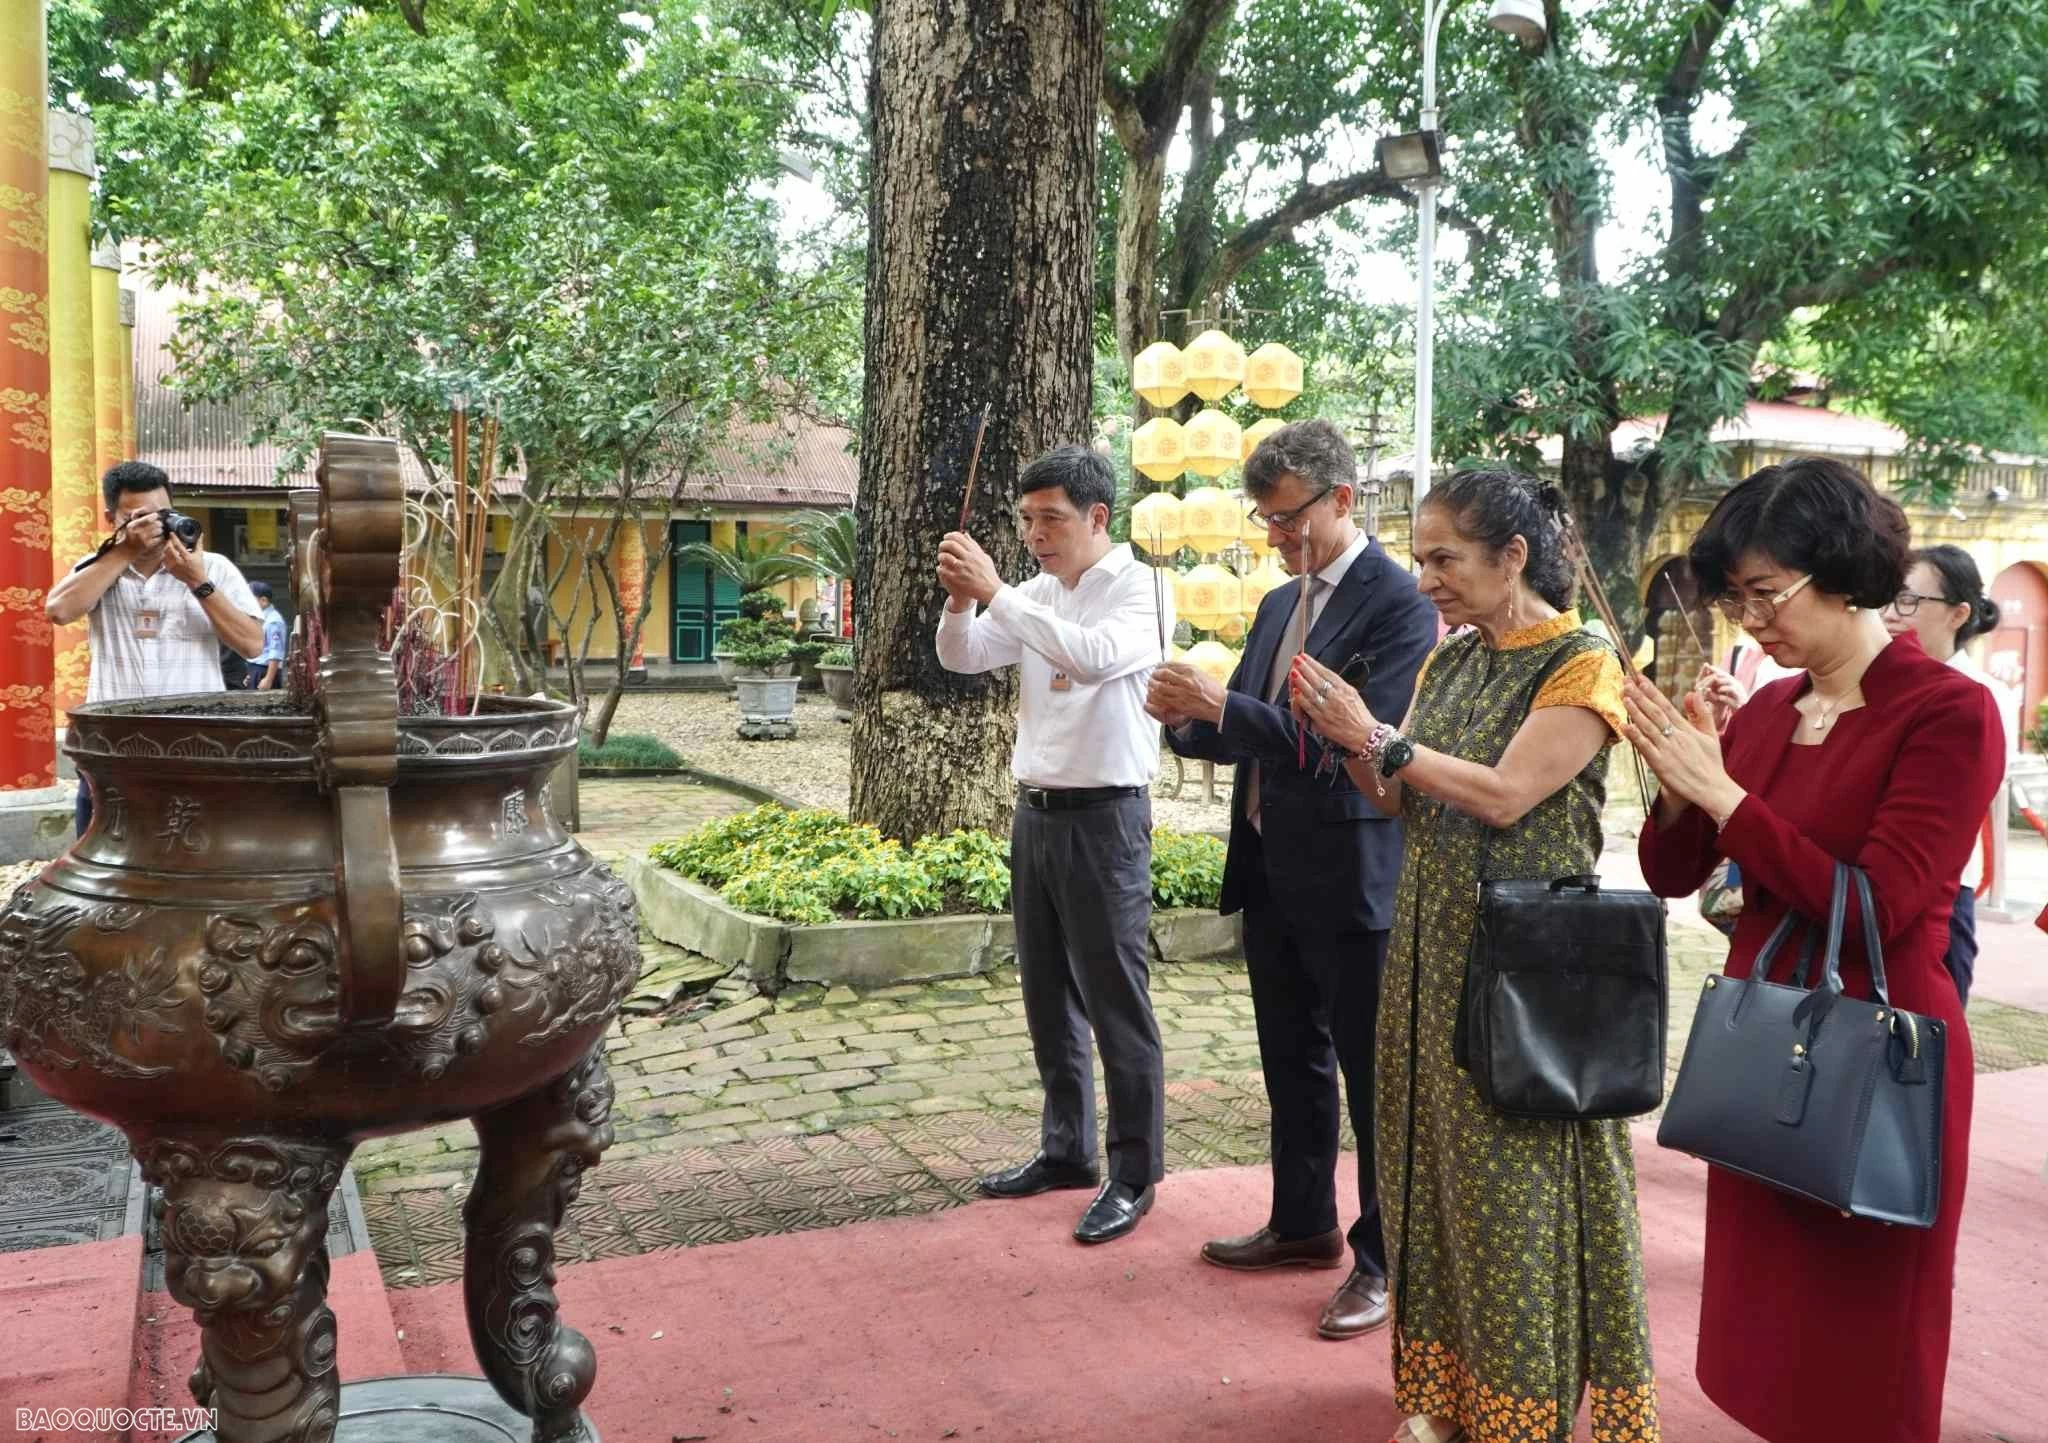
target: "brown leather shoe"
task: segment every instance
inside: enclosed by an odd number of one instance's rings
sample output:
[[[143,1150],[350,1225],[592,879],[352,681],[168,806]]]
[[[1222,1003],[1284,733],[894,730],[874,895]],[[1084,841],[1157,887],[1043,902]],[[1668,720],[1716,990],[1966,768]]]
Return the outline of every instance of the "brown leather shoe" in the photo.
[[[1262,1228],[1247,1236],[1211,1241],[1204,1244],[1200,1252],[1203,1259],[1217,1266],[1237,1270],[1262,1270],[1285,1266],[1301,1266],[1319,1269],[1333,1269],[1343,1266],[1346,1255],[1345,1235],[1338,1228],[1309,1239],[1282,1240],[1269,1228]]]
[[[1386,1325],[1390,1317],[1387,1286],[1385,1279],[1354,1269],[1330,1300],[1317,1324],[1317,1332],[1324,1338],[1343,1340],[1357,1337]]]

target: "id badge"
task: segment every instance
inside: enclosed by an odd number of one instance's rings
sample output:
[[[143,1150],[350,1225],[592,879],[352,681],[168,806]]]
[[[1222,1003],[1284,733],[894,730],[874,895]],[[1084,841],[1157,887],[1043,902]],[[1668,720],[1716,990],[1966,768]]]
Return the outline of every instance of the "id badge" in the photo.
[[[161,638],[164,613],[158,610],[138,610],[135,614],[134,634],[140,639],[152,641]]]
[[[1056,669],[1052,674],[1050,685],[1050,689],[1055,692],[1069,692],[1072,688],[1072,680],[1066,672]]]

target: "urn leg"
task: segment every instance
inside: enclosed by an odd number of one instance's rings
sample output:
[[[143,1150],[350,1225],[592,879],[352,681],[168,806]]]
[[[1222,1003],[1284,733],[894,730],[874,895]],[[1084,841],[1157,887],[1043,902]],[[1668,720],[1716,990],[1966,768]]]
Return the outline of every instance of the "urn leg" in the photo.
[[[202,1328],[201,1357],[189,1380],[198,1404],[217,1410],[220,1443],[329,1443],[337,1423],[336,1321],[325,1300],[330,1265],[325,1245],[329,1202],[351,1148],[329,1140],[242,1137],[223,1140],[150,1139],[136,1150],[146,1178],[163,1190],[156,1204],[164,1244],[167,1287],[177,1302],[193,1310]]]
[[[540,1090],[474,1117],[480,1144],[480,1166],[466,1205],[465,1298],[473,1348],[484,1372],[502,1397],[534,1421],[533,1443],[578,1443],[590,1437],[578,1409],[595,1381],[595,1352],[583,1334],[559,1323],[554,1283],[554,1235],[587,1167],[595,1166],[613,1137],[609,1119],[614,1090],[599,1046],[577,1067]]]

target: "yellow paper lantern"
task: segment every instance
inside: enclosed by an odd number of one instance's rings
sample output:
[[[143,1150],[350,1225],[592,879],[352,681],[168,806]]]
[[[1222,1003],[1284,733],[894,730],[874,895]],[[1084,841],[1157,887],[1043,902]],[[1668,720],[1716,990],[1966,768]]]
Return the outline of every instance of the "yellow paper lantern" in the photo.
[[[1182,501],[1171,493],[1162,491],[1147,495],[1134,505],[1131,512],[1130,533],[1132,540],[1154,558],[1170,556],[1183,545],[1182,516]]]
[[[1166,482],[1178,477],[1187,467],[1184,431],[1180,424],[1169,417],[1157,417],[1140,426],[1132,435],[1132,464],[1140,473],[1155,481]]]
[[[1303,388],[1303,362],[1286,346],[1276,342],[1268,342],[1254,351],[1246,361],[1243,383],[1246,396],[1263,409],[1275,409],[1287,405],[1299,396]]]
[[[1212,563],[1204,563],[1179,576],[1176,585],[1176,614],[1202,630],[1214,630],[1227,619],[1241,614],[1243,609],[1242,588],[1239,579],[1227,569]]]
[[[1240,581],[1246,612],[1254,612],[1267,594],[1293,580],[1279,563],[1277,556],[1269,551],[1259,565],[1248,572]]]
[[[1182,499],[1181,510],[1182,535],[1186,543],[1204,553],[1220,552],[1237,541],[1242,528],[1241,517],[1235,496],[1211,485],[1190,490]]]
[[[1191,647],[1182,659],[1187,664],[1202,672],[1220,685],[1227,684],[1238,663],[1239,654],[1215,640],[1204,640]]]
[[[1266,527],[1252,519],[1253,504],[1248,496],[1239,496],[1238,501],[1241,529],[1239,543],[1255,557],[1265,557],[1272,554]]]
[[[1242,642],[1247,632],[1246,620],[1242,614],[1228,618],[1215,629],[1219,638],[1227,642],[1235,644]]]
[[[1242,430],[1236,421],[1220,411],[1205,409],[1192,418],[1182,429],[1185,468],[1205,477],[1217,477],[1240,463],[1243,455]]]
[[[1288,423],[1278,418],[1266,417],[1243,429],[1242,457],[1248,461],[1259,444]]]
[[[1182,351],[1188,387],[1205,402],[1219,399],[1237,387],[1245,377],[1246,357],[1242,347],[1221,330],[1210,330],[1197,337]]]
[[[1133,386],[1138,395],[1156,407],[1165,408],[1177,404],[1189,391],[1185,363],[1181,350],[1170,342],[1160,341],[1147,347],[1132,360]]]

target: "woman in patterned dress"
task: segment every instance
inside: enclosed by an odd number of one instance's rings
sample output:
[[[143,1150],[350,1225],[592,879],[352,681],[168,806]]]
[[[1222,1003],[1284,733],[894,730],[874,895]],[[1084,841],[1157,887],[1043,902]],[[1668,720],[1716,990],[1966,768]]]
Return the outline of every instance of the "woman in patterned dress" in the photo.
[[[1471,628],[1442,642],[1423,670],[1409,715],[1397,732],[1369,715],[1356,691],[1309,658],[1299,659],[1289,690],[1297,714],[1354,757],[1346,763],[1366,797],[1405,820],[1406,851],[1377,1027],[1376,1127],[1394,1306],[1393,1362],[1396,1406],[1412,1415],[1393,1436],[1398,1443],[1565,1443],[1587,1393],[1595,1443],[1650,1443],[1660,1436],[1649,1342],[1632,1153],[1626,1123],[1512,1119],[1491,1109],[1452,1058],[1451,1041],[1481,880],[1595,873],[1600,849],[1606,749],[1625,725],[1619,660],[1609,645],[1579,628],[1563,540],[1564,501],[1555,488],[1509,472],[1472,471],[1430,492],[1414,524],[1420,588],[1450,626]]]

